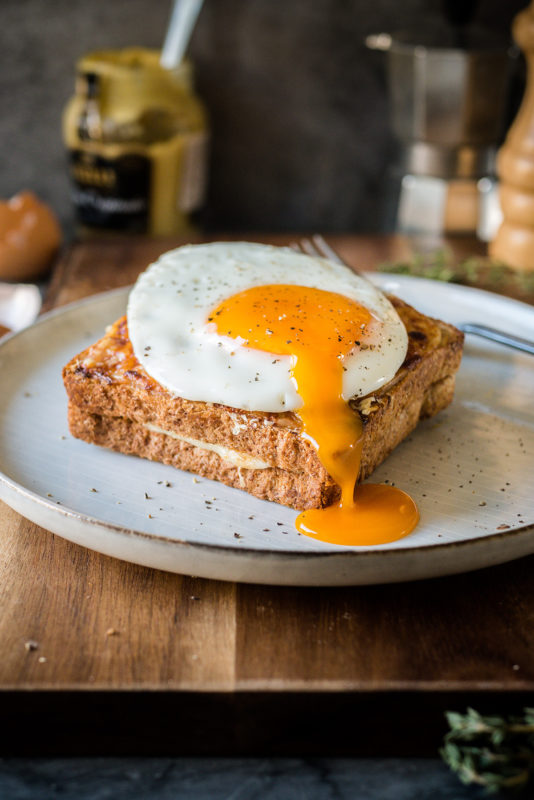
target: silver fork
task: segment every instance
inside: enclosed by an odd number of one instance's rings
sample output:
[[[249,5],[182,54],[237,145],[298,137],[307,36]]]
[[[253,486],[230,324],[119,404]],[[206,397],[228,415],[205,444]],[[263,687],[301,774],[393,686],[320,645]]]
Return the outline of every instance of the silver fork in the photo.
[[[463,333],[475,335],[527,353],[534,354],[534,342],[478,323],[465,322],[457,326]],[[315,234],[309,238],[302,238],[297,242],[291,242],[290,247],[295,250],[313,256],[319,256],[330,260],[353,269],[320,234]]]
[[[299,251],[312,256],[319,256],[335,262],[344,266],[352,267],[345,261],[341,257],[326,241],[320,234],[315,234],[309,238],[302,238],[297,242],[291,242],[290,247],[296,251]]]

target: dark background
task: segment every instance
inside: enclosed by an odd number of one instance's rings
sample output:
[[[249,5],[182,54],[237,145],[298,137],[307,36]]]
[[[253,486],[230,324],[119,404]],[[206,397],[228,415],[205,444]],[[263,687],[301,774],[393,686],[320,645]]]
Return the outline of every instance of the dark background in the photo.
[[[383,229],[383,208],[388,168],[394,151],[388,124],[387,92],[382,54],[367,51],[363,40],[368,33],[410,28],[440,16],[442,3],[436,0],[206,0],[190,49],[196,68],[198,89],[209,107],[213,134],[210,189],[205,218],[210,230],[271,230],[374,231]],[[165,33],[171,0],[0,0],[0,195],[7,197],[23,188],[31,188],[52,205],[69,231],[72,221],[60,124],[61,111],[73,90],[75,60],[91,49],[132,45],[160,46]],[[508,32],[512,18],[527,0],[479,0],[474,22],[502,33]]]

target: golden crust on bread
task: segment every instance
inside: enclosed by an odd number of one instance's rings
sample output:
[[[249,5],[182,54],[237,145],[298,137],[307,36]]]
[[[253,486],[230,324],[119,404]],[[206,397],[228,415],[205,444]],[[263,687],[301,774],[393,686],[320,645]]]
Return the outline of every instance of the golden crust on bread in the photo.
[[[134,355],[124,316],[110,327],[102,339],[72,359],[62,372],[69,400],[69,424],[72,435],[89,442],[173,465],[245,490],[259,497],[301,509],[324,507],[339,498],[339,489],[323,468],[312,445],[300,435],[300,421],[293,412],[271,413],[245,411],[218,404],[187,400],[174,396],[148,375]],[[464,335],[451,325],[426,317],[397,298],[390,297],[408,332],[409,342],[406,359],[392,381],[370,396],[351,400],[350,405],[364,422],[364,441],[360,479],[365,479],[416,426],[419,419],[434,415],[450,403],[453,395],[455,374],[460,363]]]

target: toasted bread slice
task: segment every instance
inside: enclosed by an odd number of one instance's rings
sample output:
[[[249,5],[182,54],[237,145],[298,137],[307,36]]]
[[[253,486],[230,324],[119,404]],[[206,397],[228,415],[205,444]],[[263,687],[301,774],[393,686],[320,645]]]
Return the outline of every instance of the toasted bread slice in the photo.
[[[136,358],[128,334],[126,317],[110,327],[102,339],[72,359],[62,372],[69,400],[69,424],[72,435],[85,441],[175,466],[247,491],[256,496],[299,509],[321,508],[339,499],[340,490],[324,469],[313,446],[300,435],[301,424],[293,412],[277,413],[250,412],[218,404],[187,400],[173,395],[150,377]],[[360,480],[366,478],[416,426],[419,419],[432,416],[447,406],[453,398],[455,375],[461,360],[463,334],[452,326],[421,314],[397,298],[389,297],[408,331],[409,343],[406,359],[392,381],[373,395],[351,400],[350,406],[363,420],[364,438]]]

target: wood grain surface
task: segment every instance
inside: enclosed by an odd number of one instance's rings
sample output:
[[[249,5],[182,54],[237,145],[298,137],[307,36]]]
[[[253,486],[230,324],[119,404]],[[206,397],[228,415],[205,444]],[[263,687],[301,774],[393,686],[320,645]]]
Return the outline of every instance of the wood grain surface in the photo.
[[[179,239],[153,239],[132,236],[122,239],[114,238],[91,240],[69,246],[54,271],[44,310],[71,302],[93,293],[107,290],[132,283],[140,272],[162,253],[185,242]],[[401,236],[330,236],[329,241],[346,261],[358,269],[373,269],[378,264],[384,262],[401,261],[410,257],[412,250],[407,239]],[[246,234],[242,237],[217,235],[219,241],[242,239],[264,243],[286,245],[296,242],[301,238],[298,234],[258,235]],[[206,240],[199,236],[189,237],[188,242],[201,242]]]
[[[0,514],[0,689],[14,691],[11,702],[28,691],[45,690],[51,694],[103,690],[197,693],[253,693],[255,697],[271,694],[280,703],[296,693],[328,693],[342,697],[392,692],[432,696],[461,692],[522,694],[534,691],[534,557],[466,575],[400,585],[326,589],[282,588],[232,584],[170,574],[115,560],[72,544],[40,528],[2,504]],[[60,305],[94,292],[129,283],[150,260],[176,242],[137,240],[92,241],[72,246],[58,266],[51,285],[48,305]],[[333,242],[351,262],[369,267],[378,260],[396,258],[407,246],[403,240],[341,237]]]

